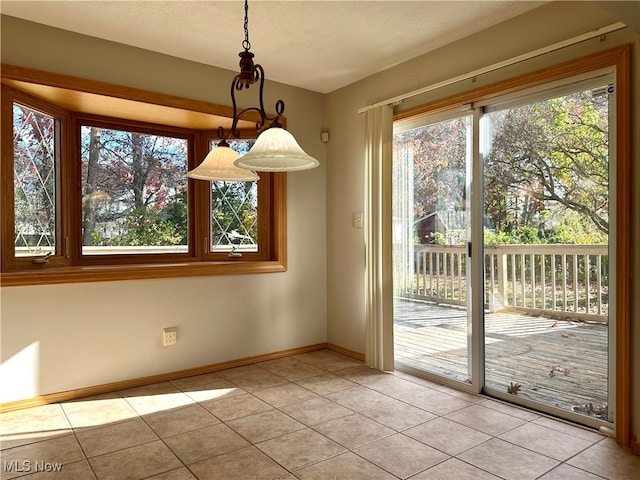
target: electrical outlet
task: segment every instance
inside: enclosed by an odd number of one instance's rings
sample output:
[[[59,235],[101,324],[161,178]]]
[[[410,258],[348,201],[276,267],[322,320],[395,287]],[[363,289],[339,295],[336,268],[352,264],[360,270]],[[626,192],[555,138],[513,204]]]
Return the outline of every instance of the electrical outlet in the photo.
[[[163,331],[163,346],[171,346],[176,344],[177,342],[177,331],[176,327],[170,327],[168,328],[164,328]]]

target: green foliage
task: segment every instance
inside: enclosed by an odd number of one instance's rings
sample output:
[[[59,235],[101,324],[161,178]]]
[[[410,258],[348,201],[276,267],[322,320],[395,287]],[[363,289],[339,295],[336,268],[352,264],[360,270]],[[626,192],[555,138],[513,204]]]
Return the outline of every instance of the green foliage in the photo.
[[[574,211],[567,211],[560,223],[555,230],[555,234],[553,239],[553,243],[570,244],[608,244],[608,236],[596,228],[590,223],[584,222],[582,218]]]
[[[180,244],[181,236],[172,223],[161,219],[158,210],[147,209],[145,210],[137,210],[128,215],[124,223],[125,229],[124,233],[120,238],[124,245],[139,246],[152,246],[175,245]]]
[[[94,245],[103,246],[157,246],[180,245],[182,236],[173,223],[162,219],[159,211],[154,209],[138,209],[131,212],[127,215],[122,223],[119,235],[113,236],[106,238],[102,236],[96,231],[94,233]]]
[[[81,130],[83,202],[83,245],[154,246],[187,244],[187,141],[183,139],[112,129],[83,126]]]
[[[491,148],[485,161],[485,209],[497,231],[516,232],[519,227],[528,226],[547,232],[551,236],[571,240],[576,236],[588,241],[591,235],[572,235],[567,225],[572,224],[581,231],[601,233],[595,237],[606,237],[609,228],[608,209],[608,168],[609,164],[608,115],[608,97],[592,89],[490,113],[486,116],[491,126]],[[523,242],[528,244],[537,234],[520,232]],[[579,216],[580,222],[563,220],[570,212]],[[561,225],[566,227],[560,237],[554,230]]]
[[[465,206],[466,150],[466,143],[468,124],[468,117],[462,117],[433,124],[399,133],[395,136],[394,147],[394,183],[399,184],[401,176],[413,175],[412,193],[414,201],[414,215],[419,218],[430,213],[445,209],[464,210]],[[407,196],[410,192],[402,192],[401,195]]]
[[[484,235],[484,242],[486,246],[495,246],[502,245],[513,244],[517,243],[514,238],[505,232],[501,231],[490,231],[485,228]]]
[[[430,243],[436,245],[445,245],[447,244],[446,240],[445,235],[439,232],[435,232],[431,234]]]
[[[187,227],[188,223],[187,192],[186,187],[173,197],[173,199],[160,214],[159,217],[163,220],[172,225],[175,231],[180,237],[178,244],[183,245],[187,245]]]
[[[609,229],[609,98],[605,87],[590,89],[488,112],[483,117],[482,135],[486,140],[483,152],[485,226],[492,230],[485,233],[487,245],[565,243],[606,243]],[[394,136],[394,183],[393,214],[395,223],[413,217],[416,230],[423,228],[436,229],[445,233],[431,233],[420,231],[419,235],[430,235],[428,241],[433,244],[451,244],[450,232],[466,228],[452,214],[466,210],[469,116],[457,118],[401,132]],[[418,222],[434,214],[443,221],[442,225],[426,227]]]
[[[515,244],[546,244],[547,240],[540,236],[539,230],[534,227],[524,225],[526,226],[520,226],[511,232],[499,231],[492,231],[485,229],[484,236],[485,245],[489,246],[493,246]]]
[[[518,242],[516,243],[525,244],[534,244],[547,243],[543,239],[539,237],[539,233],[538,229],[532,226],[528,225],[523,225],[516,228],[514,234]]]

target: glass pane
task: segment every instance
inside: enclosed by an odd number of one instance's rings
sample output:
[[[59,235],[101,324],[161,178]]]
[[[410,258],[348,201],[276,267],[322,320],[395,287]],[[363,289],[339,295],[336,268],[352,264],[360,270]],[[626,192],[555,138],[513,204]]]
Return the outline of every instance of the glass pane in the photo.
[[[211,210],[212,214],[211,229],[211,243],[210,247],[212,252],[254,252],[258,251],[258,182],[233,182],[213,181],[211,185]],[[246,154],[253,144],[255,140],[237,140],[229,142],[230,147],[240,155]],[[209,148],[215,148],[214,141]]]
[[[394,337],[396,362],[410,367],[448,377],[463,382],[470,382],[468,347],[469,326],[467,304],[468,300],[466,255],[467,229],[469,221],[467,198],[467,172],[471,151],[471,117],[465,116],[393,134],[393,191]]]
[[[188,143],[185,139],[153,135],[87,126],[82,126],[81,134],[83,212],[82,241],[82,253],[86,255],[103,254],[127,254],[184,252],[188,251],[187,224],[187,174]]]
[[[609,234],[609,85],[602,86],[490,113],[483,117],[482,127],[487,144],[484,157],[485,271],[485,327],[486,385],[499,390],[540,403],[605,420],[611,419],[608,410]]]
[[[50,253],[55,254],[56,250],[56,157],[55,149],[56,120],[52,117],[17,104],[13,104],[14,189],[15,238],[15,256],[41,255]]]

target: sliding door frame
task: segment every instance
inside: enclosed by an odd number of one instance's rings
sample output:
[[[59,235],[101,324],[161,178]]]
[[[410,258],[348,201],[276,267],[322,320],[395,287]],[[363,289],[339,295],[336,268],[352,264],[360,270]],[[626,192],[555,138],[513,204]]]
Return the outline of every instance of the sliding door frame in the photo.
[[[629,447],[631,439],[631,268],[631,155],[631,46],[625,45],[532,72],[395,113],[394,122],[412,117],[429,115],[452,109],[468,108],[475,103],[485,103],[499,97],[612,66],[615,71],[615,132],[616,140],[615,159],[616,167],[613,182],[616,186],[615,195],[616,229],[614,236],[614,244],[609,247],[615,249],[615,333],[615,415],[614,420],[615,436],[618,443]],[[473,335],[481,339],[472,340],[472,353],[475,369],[472,373],[473,389],[478,391],[484,383],[484,373],[478,365],[483,365],[483,360],[478,356],[484,353],[483,335]],[[481,256],[472,254],[472,265],[473,285],[483,285],[483,280],[476,278],[483,271]],[[482,205],[482,190],[473,184],[472,197],[475,205]],[[479,131],[474,131],[474,153],[479,154]],[[481,232],[475,234],[471,244],[483,245]],[[482,165],[474,165],[474,175],[482,174]],[[479,306],[471,304],[472,312],[477,315]],[[474,120],[479,120],[479,109],[474,109]],[[470,214],[478,215],[476,206]],[[482,294],[473,296],[483,298]]]

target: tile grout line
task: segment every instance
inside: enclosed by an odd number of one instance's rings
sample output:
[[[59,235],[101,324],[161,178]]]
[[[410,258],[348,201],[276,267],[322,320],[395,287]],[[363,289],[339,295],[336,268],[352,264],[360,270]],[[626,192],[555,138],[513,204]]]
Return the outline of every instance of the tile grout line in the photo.
[[[62,404],[58,404],[60,409],[62,412],[70,427],[74,437],[78,445],[81,450],[84,457],[84,460],[88,466],[93,475],[95,479],[98,479],[97,473],[95,471],[90,461],[82,444],[77,436],[76,430],[73,426],[67,412],[64,408]]]
[[[387,393],[392,387],[385,386],[382,390],[376,390],[366,376],[362,377],[355,372],[350,376],[337,374],[340,372],[363,367],[362,363],[332,370],[327,370],[317,367],[321,362],[315,364],[299,359],[295,360],[318,369],[319,373],[294,379],[287,378],[282,370],[278,373],[258,364],[252,364],[264,372],[282,379],[283,383],[262,388],[258,388],[253,391],[247,391],[235,382],[223,377],[218,377],[233,385],[251,398],[266,404],[270,408],[262,412],[252,413],[225,421],[218,417],[206,408],[202,403],[189,396],[188,391],[183,389],[169,381],[170,385],[180,393],[187,396],[193,403],[168,408],[167,411],[176,411],[195,406],[201,408],[218,421],[248,443],[247,447],[239,447],[224,454],[234,452],[243,448],[252,447],[278,465],[291,475],[297,476],[293,473],[346,454],[352,454],[364,461],[390,474],[395,478],[399,477],[377,464],[361,456],[354,450],[396,435],[401,435],[446,455],[445,459],[439,461],[422,470],[411,474],[411,478],[447,461],[454,459],[472,467],[493,475],[497,475],[462,459],[459,456],[478,446],[495,439],[506,443],[516,448],[520,448],[534,454],[542,456],[558,464],[539,474],[536,478],[541,478],[558,468],[565,466],[579,470],[599,478],[606,478],[583,468],[574,466],[567,463],[591,448],[607,440],[606,436],[596,439],[589,439],[571,432],[553,428],[553,426],[537,423],[541,419],[560,421],[553,417],[537,412],[535,418],[524,418],[482,404],[496,399],[488,397],[479,402],[473,402],[418,382],[413,382],[405,377],[393,376],[379,378],[396,378],[417,385],[425,390],[457,398],[469,404],[443,414],[438,414],[416,405],[411,404],[407,399],[415,394],[419,396],[420,392],[395,397]],[[303,429],[307,429],[344,449],[343,451],[310,463],[294,470],[290,470],[260,449],[257,445]],[[359,386],[367,391],[386,397],[382,406],[396,401],[434,416],[432,418],[402,429],[392,428],[363,413],[375,409],[382,405],[374,405],[364,410],[354,410],[326,396],[338,392]],[[256,393],[273,388],[293,386],[292,385],[303,389],[326,401],[346,409],[350,413],[312,425],[308,425],[296,419],[282,409],[290,405],[307,401],[293,402],[278,406],[257,396]],[[461,426],[481,433],[489,437],[479,443],[453,455],[443,451],[405,433],[412,428],[416,428],[438,419],[449,421]],[[546,431],[552,436],[556,434],[565,435],[574,439],[583,441],[587,444],[563,460],[559,460],[544,453],[537,452],[524,445],[520,445],[500,436],[528,425],[533,425]],[[317,429],[318,426],[331,421],[347,418],[355,415],[359,416],[382,427],[387,428],[392,432],[351,448],[329,437]],[[275,411],[302,425],[302,428],[254,443],[230,426],[228,422],[270,411]],[[446,416],[474,406],[482,407],[495,413],[517,420],[522,423],[495,434],[489,434],[470,426],[448,418]],[[117,396],[125,401],[126,405],[135,412],[135,417],[110,422],[106,425],[91,426],[87,430],[95,429],[117,424],[142,420],[143,424],[153,432],[155,439],[129,447],[124,447],[120,449],[91,457],[96,458],[131,448],[149,444],[160,440],[164,446],[179,462],[181,466],[161,472],[157,472],[147,478],[184,468],[192,474],[196,476],[186,463],[182,460],[148,422],[149,415],[141,415],[125,395],[120,391],[116,391]],[[300,384],[297,382],[328,374],[352,383],[353,385],[340,388],[329,392],[319,393],[306,386]],[[86,462],[95,478],[100,480],[83,445],[80,441],[78,434],[82,432],[83,427],[74,428],[69,415],[62,403],[57,403],[58,407],[61,411],[82,454],[83,458],[70,464]],[[10,450],[47,441],[52,439],[43,438],[43,439],[6,449]],[[577,428],[582,428],[569,422],[561,422],[562,424]],[[198,461],[204,461],[223,454],[216,454]],[[200,427],[189,431],[198,431],[209,427]],[[602,448],[610,448],[605,445],[601,445]],[[178,434],[174,434],[166,438],[170,438]],[[583,430],[591,432],[590,428]],[[510,405],[498,402],[510,407]]]

